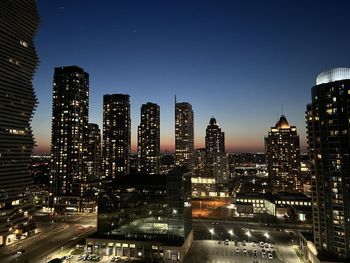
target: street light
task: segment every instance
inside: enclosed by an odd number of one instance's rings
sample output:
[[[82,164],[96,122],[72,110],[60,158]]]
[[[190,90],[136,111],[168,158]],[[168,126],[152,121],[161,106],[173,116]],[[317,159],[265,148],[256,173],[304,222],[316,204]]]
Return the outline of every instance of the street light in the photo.
[[[210,228],[209,231],[211,234],[211,240],[213,240],[214,228]]]
[[[248,241],[249,243],[249,238],[251,235],[251,234],[249,230],[246,232],[246,234],[248,237]]]
[[[266,237],[266,241],[267,243],[267,239],[270,237],[267,231],[264,235]]]
[[[233,230],[232,229],[227,232],[231,235],[231,242],[232,240]]]

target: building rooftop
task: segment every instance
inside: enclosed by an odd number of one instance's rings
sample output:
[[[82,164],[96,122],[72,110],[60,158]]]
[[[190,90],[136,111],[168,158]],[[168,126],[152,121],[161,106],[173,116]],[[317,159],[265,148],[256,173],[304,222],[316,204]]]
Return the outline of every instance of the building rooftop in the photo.
[[[316,79],[316,85],[324,84],[337,81],[348,79],[350,79],[350,68],[340,67],[339,68],[335,68],[324,71],[319,74]]]

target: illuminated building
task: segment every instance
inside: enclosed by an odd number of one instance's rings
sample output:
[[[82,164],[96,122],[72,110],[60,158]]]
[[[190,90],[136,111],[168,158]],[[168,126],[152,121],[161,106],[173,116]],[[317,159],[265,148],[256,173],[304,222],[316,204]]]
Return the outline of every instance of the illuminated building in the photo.
[[[282,114],[279,120],[274,127],[272,127],[265,139],[265,148],[268,172],[270,188],[271,192],[302,192],[300,165],[300,146],[299,137],[297,134],[297,130],[295,126],[290,126],[285,116]]]
[[[211,118],[206,130],[205,142],[206,158],[206,163],[207,175],[215,178],[217,183],[221,184],[225,182],[229,179],[229,167],[228,158],[225,152],[225,141],[224,132],[222,132],[220,127],[217,123],[215,118]]]
[[[175,166],[185,166],[192,170],[193,164],[194,142],[194,118],[193,114],[192,105],[186,102],[179,103],[175,103]]]
[[[96,180],[100,178],[100,171],[102,158],[101,157],[101,133],[98,125],[93,123],[89,123],[88,125],[87,134],[87,155],[86,164],[88,176],[87,175],[87,180],[90,181]]]
[[[142,173],[153,174],[159,174],[160,158],[160,109],[159,105],[152,103],[148,102],[147,104],[143,104],[141,108],[141,122],[138,128],[138,171]]]
[[[113,179],[121,175],[129,174],[130,170],[131,135],[130,103],[130,96],[122,94],[115,94],[111,95],[104,95],[103,114],[103,157],[104,179]]]
[[[27,189],[33,184],[30,172],[31,155],[34,143],[30,124],[37,101],[32,84],[33,77],[38,61],[33,39],[36,32],[39,20],[35,1],[5,0],[0,3],[0,58],[0,176],[0,247],[6,245],[15,239],[32,234],[36,226],[31,220],[31,213],[34,209],[32,197]]]
[[[53,88],[52,111],[51,148],[51,178],[50,182],[53,201],[53,207],[58,210],[66,209],[66,204],[77,206],[76,209],[80,210],[79,200],[83,194],[83,184],[87,179],[87,173],[85,172],[86,148],[86,138],[88,123],[89,74],[77,66],[68,66],[66,67],[58,67],[54,69]]]
[[[217,123],[215,118],[211,118],[208,127],[207,125],[205,140],[205,146],[207,155],[209,155],[213,152],[219,152],[224,153],[225,151],[225,139],[224,132],[222,132],[220,127]]]
[[[311,93],[312,97],[312,102],[307,105],[306,117],[307,121],[307,133],[311,166],[312,185],[314,242],[320,254],[329,254],[331,258],[350,259],[350,161],[349,157],[350,151],[349,123],[350,117],[349,111],[350,95],[350,68],[336,68],[320,73],[316,80],[316,84],[312,89]]]
[[[191,245],[193,239],[192,224],[191,189],[191,173],[183,167],[179,167],[172,170],[166,175],[152,174],[134,174],[118,177],[100,193],[97,220],[97,232],[86,239],[87,251],[104,255],[124,256],[132,259],[150,259],[154,262],[168,262],[173,261],[182,262]]]
[[[193,175],[195,176],[202,177],[206,175],[206,166],[205,168],[206,160],[206,153],[205,148],[199,148],[201,149],[196,149],[194,153],[194,158]]]

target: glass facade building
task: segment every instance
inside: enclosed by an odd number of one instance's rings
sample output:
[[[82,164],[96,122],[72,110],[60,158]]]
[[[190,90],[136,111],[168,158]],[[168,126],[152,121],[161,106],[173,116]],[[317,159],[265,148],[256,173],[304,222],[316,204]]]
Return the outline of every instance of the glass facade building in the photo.
[[[97,233],[91,239],[97,238],[110,240],[107,244],[114,240],[113,246],[102,248],[102,252],[108,254],[123,255],[121,249],[118,253],[117,243],[128,243],[128,255],[132,257],[159,258],[166,257],[165,246],[176,246],[181,248],[187,241],[192,231],[191,185],[191,174],[183,167],[173,169],[168,175],[156,175],[134,174],[126,176],[121,176],[107,186],[105,190],[100,194],[98,208]],[[157,246],[157,255],[152,255],[152,246]],[[103,242],[96,242],[95,239],[94,246],[98,243],[98,249],[101,249]],[[132,252],[129,244],[137,244]],[[96,247],[91,247],[91,249],[96,249]]]

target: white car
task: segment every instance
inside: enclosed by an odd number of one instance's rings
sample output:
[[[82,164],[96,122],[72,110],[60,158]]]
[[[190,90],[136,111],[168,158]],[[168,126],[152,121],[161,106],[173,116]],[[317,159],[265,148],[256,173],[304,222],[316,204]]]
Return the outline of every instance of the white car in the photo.
[[[264,242],[260,242],[260,246],[263,247],[264,247]]]
[[[236,254],[237,253],[241,252],[240,251],[240,250],[237,246],[235,249]]]
[[[266,252],[262,252],[262,258],[267,258]]]
[[[244,247],[242,251],[244,252],[242,253],[244,253],[248,252],[247,251],[246,247],[245,249]]]
[[[273,255],[270,253],[268,253],[268,257],[271,261],[273,259]]]

